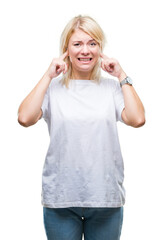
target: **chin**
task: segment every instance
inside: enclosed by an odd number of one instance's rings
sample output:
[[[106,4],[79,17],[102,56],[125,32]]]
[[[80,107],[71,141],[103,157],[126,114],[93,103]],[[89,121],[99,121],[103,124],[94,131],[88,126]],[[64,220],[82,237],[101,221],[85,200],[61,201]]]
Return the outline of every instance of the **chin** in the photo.
[[[92,65],[85,65],[79,66],[76,68],[80,71],[90,71],[88,72],[92,71],[95,66],[95,64],[90,64]]]

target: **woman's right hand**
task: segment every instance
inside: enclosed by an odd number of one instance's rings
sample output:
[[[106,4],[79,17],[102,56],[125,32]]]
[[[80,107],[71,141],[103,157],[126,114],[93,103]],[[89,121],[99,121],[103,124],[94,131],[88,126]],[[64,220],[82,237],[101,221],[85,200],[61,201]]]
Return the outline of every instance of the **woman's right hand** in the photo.
[[[41,108],[44,98],[46,92],[52,79],[52,78],[57,77],[62,71],[65,75],[66,71],[67,73],[68,67],[64,60],[68,55],[68,51],[62,55],[58,58],[53,59],[52,63],[51,64],[46,72],[42,78],[37,84],[34,88],[27,96],[23,101],[20,106],[18,112],[18,121],[22,126],[26,127],[30,126],[34,124],[39,120],[42,115],[42,111]]]
[[[66,64],[64,60],[68,55],[68,51],[65,52],[65,53],[58,58],[54,58],[52,61],[52,62],[49,67],[46,73],[51,79],[58,76],[62,71],[64,75],[66,73],[68,69],[68,65]]]

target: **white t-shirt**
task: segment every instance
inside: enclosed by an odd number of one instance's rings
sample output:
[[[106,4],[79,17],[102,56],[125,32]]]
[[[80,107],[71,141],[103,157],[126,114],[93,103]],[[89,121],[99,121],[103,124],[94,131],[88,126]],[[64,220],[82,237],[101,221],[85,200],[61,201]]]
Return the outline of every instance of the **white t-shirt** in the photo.
[[[61,77],[53,79],[47,91],[42,105],[43,117],[48,125],[50,137],[50,142],[43,169],[42,184],[42,202],[43,206],[51,208],[82,207],[121,207],[125,202],[125,191],[123,185],[124,174],[123,161],[121,153],[117,130],[117,121],[119,120],[123,122],[121,118],[121,114],[124,107],[124,101],[122,91],[119,82],[112,79],[101,79],[100,84],[95,83],[93,80],[71,80],[71,81],[68,89],[60,83]]]

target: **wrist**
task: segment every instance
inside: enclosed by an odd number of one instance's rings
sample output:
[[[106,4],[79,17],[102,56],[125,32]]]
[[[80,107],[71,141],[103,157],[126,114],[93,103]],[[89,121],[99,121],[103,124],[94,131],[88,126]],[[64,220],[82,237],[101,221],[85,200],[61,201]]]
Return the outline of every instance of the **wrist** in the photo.
[[[53,78],[49,72],[48,70],[46,73],[45,71],[44,78],[47,80],[45,81],[51,82],[51,81]]]
[[[128,75],[124,72],[123,72],[118,76],[119,82],[120,82],[124,80],[127,76]]]

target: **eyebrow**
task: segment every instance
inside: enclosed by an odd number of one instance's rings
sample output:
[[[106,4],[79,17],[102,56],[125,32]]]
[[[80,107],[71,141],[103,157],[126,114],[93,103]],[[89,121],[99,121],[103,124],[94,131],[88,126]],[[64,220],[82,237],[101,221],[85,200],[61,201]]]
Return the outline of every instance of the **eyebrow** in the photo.
[[[73,43],[76,42],[83,42],[80,40],[77,40],[73,41]],[[91,39],[87,42],[96,41],[95,39]]]

